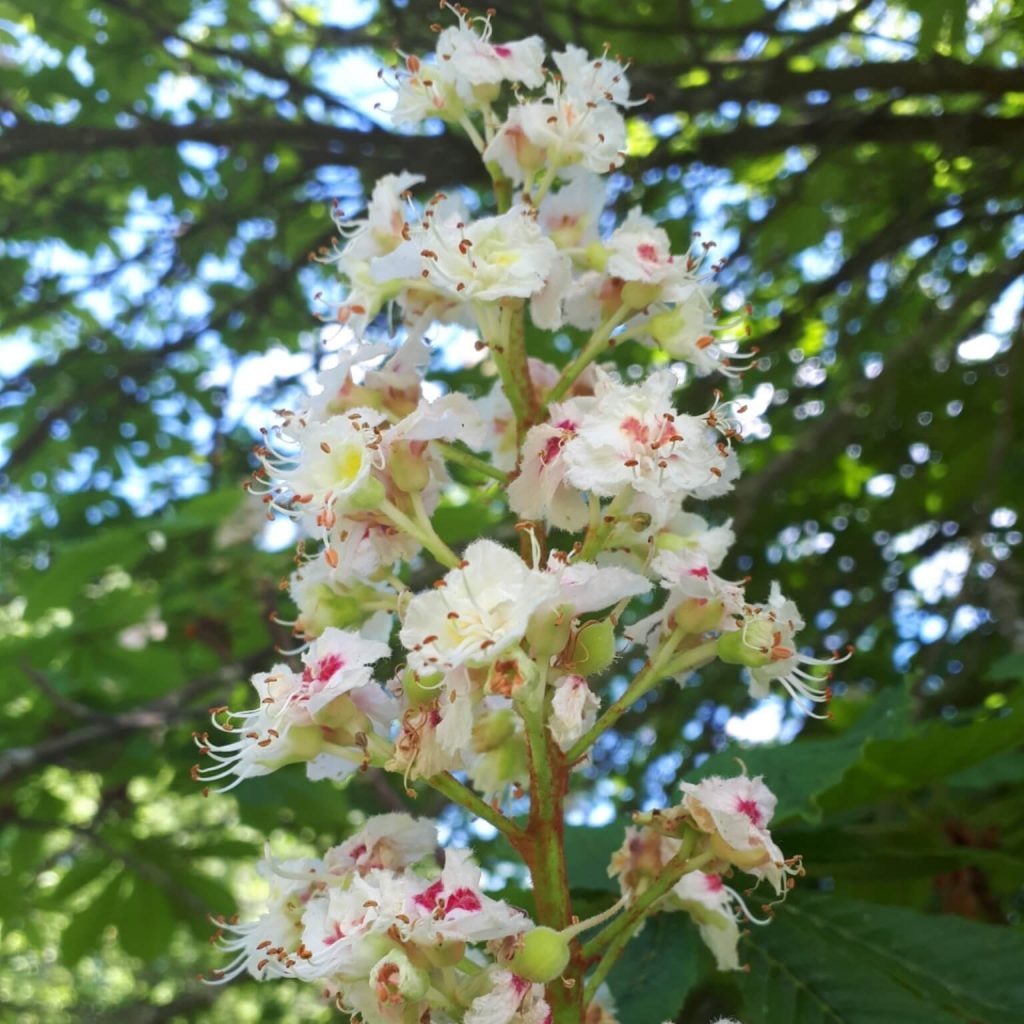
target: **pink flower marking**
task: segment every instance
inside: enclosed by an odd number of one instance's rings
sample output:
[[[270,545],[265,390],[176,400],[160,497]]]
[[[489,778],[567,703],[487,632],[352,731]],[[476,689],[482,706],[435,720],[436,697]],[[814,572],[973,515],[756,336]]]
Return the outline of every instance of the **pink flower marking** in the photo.
[[[658,262],[659,258],[656,247],[650,243],[642,243],[637,248],[637,253],[640,259],[649,262]]]
[[[515,974],[511,974],[511,983],[516,995],[521,998],[531,988],[531,983],[527,980]]]
[[[443,892],[443,884],[439,879],[425,890],[413,898],[414,903],[430,911],[434,909]]]
[[[650,429],[636,417],[631,416],[620,422],[620,430],[635,441],[642,444],[648,444],[650,440]]]
[[[337,672],[343,668],[345,663],[341,656],[336,654],[332,654],[321,660],[317,665],[317,680],[320,682],[326,682]]]
[[[762,816],[761,811],[755,800],[737,798],[736,810],[748,817],[752,824],[756,826],[760,826],[762,821]]]
[[[544,450],[541,455],[541,460],[544,465],[548,465],[557,457],[561,450],[563,438],[559,437],[552,437],[547,440]]]
[[[714,893],[718,893],[725,887],[720,876],[715,874],[706,874],[704,877],[705,885],[709,892]]]
[[[446,917],[455,910],[462,910],[472,912],[479,911],[482,905],[477,895],[470,889],[464,887],[458,889],[447,899],[444,912]]]

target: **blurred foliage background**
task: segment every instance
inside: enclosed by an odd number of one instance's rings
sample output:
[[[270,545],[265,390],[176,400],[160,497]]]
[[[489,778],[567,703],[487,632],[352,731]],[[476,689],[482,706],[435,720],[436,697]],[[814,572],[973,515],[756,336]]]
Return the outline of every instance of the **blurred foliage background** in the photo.
[[[1024,805],[1022,483],[1024,469],[1021,307],[1024,291],[1024,5],[1018,0],[506,0],[496,21],[499,38],[532,34],[633,55],[634,95],[653,94],[630,120],[630,163],[613,181],[620,213],[636,203],[659,216],[682,248],[696,229],[731,258],[721,281],[753,305],[757,368],[727,391],[750,396],[744,480],[711,514],[734,515],[740,540],[728,575],[780,580],[801,606],[819,647],[852,642],[859,653],[843,667],[830,723],[809,722],[778,698],[752,708],[732,671],[713,670],[655,695],[602,745],[574,806],[568,842],[582,910],[611,902],[604,868],[628,811],[666,801],[683,773],[730,769],[737,753],[780,793],[779,844],[805,856],[809,875],[769,927],[745,942],[750,975],[717,976],[679,915],[654,920],[611,980],[624,1024],[703,1023],[728,1010],[748,1024],[1006,1021],[1024,1018]],[[400,803],[387,778],[341,790],[287,770],[204,802],[188,775],[204,707],[242,697],[248,673],[271,662],[287,536],[267,530],[241,491],[255,434],[322,358],[313,293],[341,294],[306,255],[331,237],[330,199],[356,213],[376,176],[408,168],[447,188],[480,172],[474,153],[457,136],[393,133],[374,105],[388,100],[375,69],[432,45],[436,5],[425,0],[0,0],[0,700],[0,1018],[15,1022],[320,1021],[330,1014],[296,984],[201,986],[193,976],[213,966],[206,912],[230,912],[257,889],[253,865],[267,836],[279,853],[338,842],[362,816]],[[461,544],[492,514],[472,505],[446,510],[448,538]],[[498,845],[479,844],[496,883],[518,898]],[[685,403],[700,409],[715,382],[693,381]],[[476,827],[447,815],[446,835],[464,843]],[[468,387],[454,354],[440,353],[447,380]],[[616,350],[624,370],[648,354]],[[424,794],[418,812],[442,810]]]

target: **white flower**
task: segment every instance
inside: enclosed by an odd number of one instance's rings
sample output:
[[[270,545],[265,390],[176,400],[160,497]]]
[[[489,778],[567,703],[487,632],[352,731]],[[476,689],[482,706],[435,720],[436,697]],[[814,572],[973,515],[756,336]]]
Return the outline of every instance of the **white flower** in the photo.
[[[713,775],[695,784],[684,782],[680,786],[684,794],[681,806],[690,816],[697,828],[711,836],[712,847],[722,860],[758,877],[766,878],[780,896],[786,890],[786,877],[797,872],[786,861],[781,851],[772,839],[768,826],[774,814],[777,798],[764,784],[760,776],[752,778],[743,775],[728,779]]]
[[[737,636],[729,639],[729,645],[738,649],[739,656],[726,659],[747,665],[751,678],[750,695],[758,699],[767,696],[773,681],[779,681],[789,694],[813,717],[825,717],[808,708],[805,702],[820,703],[830,700],[831,691],[821,678],[806,671],[803,666],[833,666],[847,660],[849,653],[843,657],[834,656],[830,659],[820,659],[801,653],[796,647],[796,635],[805,625],[794,602],[785,597],[778,582],[774,580],[766,605],[746,606]]]
[[[500,215],[467,222],[457,214],[431,218],[405,242],[390,254],[373,261],[370,268],[378,281],[406,280],[428,287],[454,301],[486,304],[507,297],[527,298],[543,289],[557,257],[555,245],[542,234],[531,208],[518,204]]]
[[[578,675],[569,675],[561,678],[556,685],[551,704],[551,715],[548,722],[549,729],[556,742],[563,751],[567,750],[594,724],[601,700],[591,691],[583,677]]]
[[[342,207],[336,207],[334,213],[335,225],[347,240],[339,255],[338,261],[343,271],[359,262],[364,262],[392,251],[403,241],[408,207],[408,192],[416,185],[425,181],[425,176],[404,171],[397,174],[385,174],[375,183],[364,218],[353,221],[344,220]]]
[[[451,392],[432,401],[422,400],[411,413],[383,432],[382,437],[385,446],[400,442],[425,442],[435,440],[461,440],[471,448],[480,449],[486,442],[486,427],[478,409],[469,397],[459,392]]]
[[[577,165],[599,174],[604,174],[621,166],[626,145],[626,125],[621,112],[607,102],[593,100],[579,90],[549,82],[543,99],[522,104],[512,125],[513,130],[521,130],[526,140],[544,153],[543,166],[561,169]],[[503,128],[498,131],[485,156],[502,145]],[[511,177],[517,183],[525,180],[524,167]]]
[[[324,857],[324,863],[328,870],[337,872],[354,870],[363,875],[374,869],[400,871],[432,856],[438,844],[437,830],[432,822],[402,813],[390,813],[372,816],[362,829],[343,843],[329,850]]]
[[[353,379],[352,371],[354,367],[390,353],[391,346],[380,343],[360,343],[338,349],[335,364],[320,372],[317,377],[318,391],[307,398],[303,420],[310,422],[317,421],[322,422],[362,404],[358,399],[358,389]]]
[[[390,653],[387,645],[351,632],[329,627],[304,653],[304,671],[299,675],[285,665],[275,665],[271,672],[255,674],[251,680],[261,701],[255,709],[234,713],[225,708],[212,709],[213,726],[231,736],[231,741],[215,747],[205,732],[194,736],[201,753],[215,762],[210,767],[193,769],[193,777],[203,782],[233,779],[221,791],[231,790],[244,779],[264,775],[291,763],[306,762],[310,779],[346,779],[366,758],[358,737],[371,731],[384,736],[398,713],[397,702],[373,681],[369,665]]]
[[[391,654],[387,644],[367,639],[358,633],[330,627],[306,649],[302,656],[304,666],[301,685],[289,695],[288,700],[308,716],[310,721],[324,722],[329,720],[329,707],[337,698],[366,686],[371,682],[373,673],[371,665]]]
[[[446,849],[445,864],[439,879],[411,897],[406,909],[411,922],[402,932],[413,941],[424,944],[438,944],[443,941],[479,942],[519,934],[533,927],[532,923],[522,910],[487,896],[480,887],[481,870],[473,860],[471,851],[460,849]]]
[[[598,566],[590,562],[570,561],[554,552],[549,558],[547,570],[558,582],[558,592],[551,600],[552,609],[568,605],[573,615],[581,615],[602,610],[618,603],[623,600],[646,593],[651,589],[651,582],[637,573],[618,566]]]
[[[666,232],[637,208],[633,208],[619,227],[613,233],[605,246],[608,253],[607,274],[626,280],[652,284],[659,284],[677,276],[680,268],[671,251],[671,243]]]
[[[245,924],[218,919],[217,948],[234,956],[225,968],[211,972],[214,982],[228,981],[245,972],[258,979],[269,977],[295,977],[293,966],[288,965],[292,952],[301,941],[303,911],[310,888],[310,881],[301,882],[276,874],[274,862],[266,860],[260,863],[259,870],[270,882],[270,891],[266,908],[257,920]],[[293,860],[279,865],[296,873],[309,866],[310,862]]]
[[[557,593],[557,582],[549,575],[529,568],[515,553],[489,540],[479,540],[466,548],[463,566],[448,573],[438,588],[414,596],[406,610],[399,639],[409,652],[408,663],[414,670],[430,673],[462,665],[481,665],[490,662],[524,636],[529,619],[535,610]]]
[[[250,489],[255,493],[262,493],[269,507],[294,517],[306,514],[315,515],[319,524],[330,528],[334,514],[362,505],[371,484],[380,424],[384,418],[378,411],[363,408],[354,410],[343,416],[333,416],[325,421],[307,421],[291,417],[275,430],[274,440],[257,451],[263,468]]]
[[[465,107],[459,92],[456,69],[449,64],[437,61],[421,62],[419,58],[411,55],[406,57],[404,70],[398,74],[396,87],[396,103],[389,113],[392,121],[396,126],[414,125],[434,117],[450,122],[457,122],[465,115]]]
[[[439,36],[436,49],[439,63],[453,74],[457,91],[469,106],[489,97],[488,90],[479,90],[479,86],[496,86],[506,81],[520,83],[531,89],[540,87],[544,81],[544,48],[542,39],[538,36],[501,44],[492,44],[490,17],[470,18],[459,12],[459,25],[444,29]]]
[[[718,970],[741,970],[737,949],[740,936],[739,923],[765,924],[769,923],[753,917],[739,893],[725,884],[720,875],[694,871],[683,875],[673,888],[672,892],[697,925],[702,939],[714,956]]]
[[[628,487],[654,498],[662,520],[667,519],[685,496],[710,497],[729,491],[738,473],[737,461],[726,443],[716,440],[717,435],[706,419],[675,413],[670,397],[678,385],[675,375],[667,370],[654,373],[643,384],[632,386],[617,384],[605,375],[599,381],[594,404],[586,412],[573,437],[566,442],[562,451],[568,467],[565,479],[576,488],[605,497],[615,497]]]
[[[580,170],[568,184],[554,192],[549,193],[542,201],[539,208],[539,221],[544,231],[560,249],[579,249],[598,239],[598,226],[600,217],[607,203],[607,187],[604,180],[595,174]]]
[[[594,100],[603,99],[621,106],[629,104],[629,85],[626,75],[626,67],[608,56],[607,47],[600,58],[592,58],[582,48],[569,44],[564,51],[553,53],[552,57],[567,87],[571,88]]]
[[[532,983],[508,971],[493,967],[488,971],[489,990],[472,1001],[463,1018],[464,1024],[548,1024],[551,1019],[551,1011],[544,999],[544,986]]]
[[[586,525],[588,516],[587,506],[580,492],[566,483],[567,464],[562,455],[565,444],[574,437],[590,399],[581,398],[550,406],[549,421],[530,428],[524,441],[519,473],[506,490],[509,506],[522,520],[543,520],[555,528],[576,531]]]

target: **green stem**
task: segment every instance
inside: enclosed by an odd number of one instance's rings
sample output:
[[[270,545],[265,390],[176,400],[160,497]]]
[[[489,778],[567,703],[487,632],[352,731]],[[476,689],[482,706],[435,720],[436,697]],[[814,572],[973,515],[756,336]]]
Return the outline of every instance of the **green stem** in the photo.
[[[579,760],[600,736],[613,727],[627,710],[663,678],[697,668],[711,661],[716,657],[717,649],[716,641],[708,641],[685,652],[673,660],[678,636],[668,638],[656,655],[634,678],[625,691],[600,717],[566,754],[567,761],[571,764]]]
[[[508,211],[511,205],[511,183],[504,175],[499,166],[492,162],[485,165],[491,178],[495,197],[495,202],[498,213],[503,213]]]
[[[545,398],[545,406],[564,397],[580,375],[607,347],[613,332],[632,312],[631,307],[623,305],[597,328],[576,357],[563,371],[558,381]]]
[[[391,521],[394,525],[414,538],[441,564],[453,569],[460,565],[460,560],[436,533],[427,518],[424,522],[419,522],[410,517],[387,499],[382,499],[378,507]]]
[[[464,130],[478,152],[482,153],[486,148],[486,142],[468,116],[464,116],[459,119],[459,124]]]
[[[453,444],[445,442],[436,442],[437,447],[446,461],[456,463],[502,483],[508,483],[508,474],[475,455]]]
[[[515,846],[521,836],[521,830],[511,821],[479,796],[474,791],[454,777],[449,771],[426,779],[427,783],[434,789],[475,816],[487,822],[507,837]]]
[[[657,902],[669,892],[683,875],[698,869],[715,857],[714,851],[708,850],[691,859],[686,856],[687,850],[685,846],[665,866],[658,878],[633,904],[625,914],[584,947],[582,955],[586,958],[594,956],[604,947],[604,952],[596,968],[587,983],[584,999],[585,1003],[591,1000],[624,950],[639,925],[654,909]]]
[[[525,348],[522,339],[523,303],[519,302],[517,310],[505,303],[498,306],[496,317],[489,315],[481,315],[477,318],[502,383],[502,389],[514,413],[516,429],[516,444],[520,447],[523,437],[523,428],[531,419],[531,409],[536,403],[526,361]],[[518,331],[514,330],[513,319],[517,319]]]
[[[568,784],[568,767],[556,745],[549,737],[542,705],[539,709],[521,708],[527,736],[530,764],[530,814],[522,850],[530,868],[538,924],[562,931],[572,926],[572,911],[564,846],[564,798]],[[580,1024],[583,1011],[583,962],[579,956],[579,944],[575,939],[572,943],[572,958],[562,977],[554,980],[547,987],[546,997],[552,1012],[552,1024]]]
[[[559,168],[556,164],[550,164],[546,170],[535,192],[531,191],[530,200],[532,206],[538,207],[546,195],[554,181],[557,175]]]
[[[591,492],[589,499],[592,503],[590,507],[590,523],[581,549],[576,560],[591,560],[600,551],[618,520],[620,513],[627,508],[633,497],[633,488],[628,486],[602,510],[600,506],[600,499]]]

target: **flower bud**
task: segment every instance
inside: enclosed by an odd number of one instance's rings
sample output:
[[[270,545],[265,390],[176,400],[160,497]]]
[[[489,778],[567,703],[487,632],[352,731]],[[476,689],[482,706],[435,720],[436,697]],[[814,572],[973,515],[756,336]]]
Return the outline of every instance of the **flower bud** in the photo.
[[[664,346],[667,341],[677,334],[680,329],[682,318],[675,308],[653,315],[646,323],[646,330],[656,342]]]
[[[657,284],[650,284],[638,281],[627,281],[622,290],[622,296],[624,303],[635,309],[642,309],[654,302],[658,299],[661,293],[661,286]]]
[[[710,844],[712,849],[719,858],[740,869],[745,871],[770,863],[771,857],[763,845],[748,849],[740,850],[730,846],[718,832],[713,832],[710,837]]]
[[[514,711],[507,708],[494,711],[485,716],[481,716],[473,728],[473,749],[478,754],[499,748],[512,737],[515,731],[516,716]]]
[[[754,668],[762,667],[772,662],[771,650],[773,645],[772,627],[768,622],[756,621],[750,622],[744,629],[722,634],[717,643],[717,655],[723,662]]]
[[[407,669],[403,674],[401,679],[403,690],[412,707],[418,707],[437,698],[439,691],[437,684],[442,679],[442,673],[437,673],[429,676],[421,677],[411,670]]]
[[[359,489],[345,499],[345,507],[350,510],[373,510],[378,508],[385,495],[385,490],[381,481],[372,475],[367,477]]]
[[[686,635],[701,634],[719,627],[723,612],[723,606],[721,601],[716,599],[704,599],[690,598],[682,602],[672,613],[672,619],[675,624],[675,629]]]
[[[282,739],[267,746],[267,756],[257,760],[273,770],[291,764],[311,761],[321,752],[325,737],[319,725],[292,727]]]
[[[523,937],[522,945],[511,959],[509,967],[517,975],[530,981],[540,983],[548,983],[561,975],[570,961],[569,940],[559,932],[545,926],[540,926],[526,933]]]
[[[526,630],[526,636],[534,655],[539,658],[548,658],[561,652],[565,647],[570,635],[572,621],[571,606],[564,605],[553,611],[543,611],[532,617]]]
[[[387,466],[389,473],[396,487],[406,493],[418,493],[426,488],[430,480],[430,470],[423,451],[424,445],[420,443],[399,442],[389,446]]]
[[[607,265],[609,258],[609,253],[602,243],[596,241],[588,245],[585,251],[586,260],[592,269],[603,272]]]
[[[372,969],[371,976],[376,987],[378,999],[382,1004],[392,1003],[397,1001],[414,1002],[423,999],[430,987],[430,977],[426,971],[413,965],[406,954],[397,948],[378,961]]]
[[[584,677],[596,674],[607,668],[613,662],[616,652],[614,625],[610,619],[589,621],[581,626],[576,635],[571,662],[571,667],[574,672]]]

